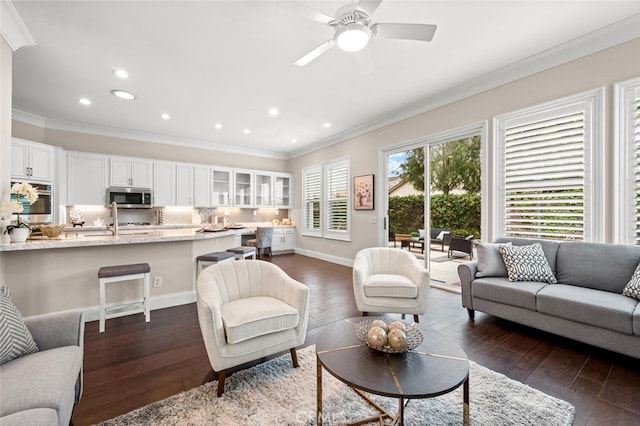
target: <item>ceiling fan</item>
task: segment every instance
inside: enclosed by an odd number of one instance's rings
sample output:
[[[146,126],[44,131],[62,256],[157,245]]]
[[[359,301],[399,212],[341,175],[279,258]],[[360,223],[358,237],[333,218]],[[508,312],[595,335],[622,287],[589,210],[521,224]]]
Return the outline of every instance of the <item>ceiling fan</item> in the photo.
[[[293,65],[305,66],[336,45],[346,52],[355,52],[364,48],[368,43],[370,39],[378,37],[392,39],[405,39],[423,41],[431,41],[438,26],[427,24],[390,23],[371,23],[371,16],[379,6],[382,0],[361,0],[357,3],[343,6],[336,13],[335,19],[314,10],[305,9],[307,16],[316,21],[326,24],[334,29],[334,36],[330,39],[307,53],[295,61]]]

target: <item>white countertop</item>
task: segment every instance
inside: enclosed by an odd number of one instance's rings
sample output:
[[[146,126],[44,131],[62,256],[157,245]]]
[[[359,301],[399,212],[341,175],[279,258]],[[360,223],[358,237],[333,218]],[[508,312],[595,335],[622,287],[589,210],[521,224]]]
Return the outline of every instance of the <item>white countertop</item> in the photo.
[[[202,232],[198,229],[193,228],[171,229],[133,229],[133,226],[120,229],[120,234],[116,237],[109,234],[99,234],[89,235],[85,232],[79,232],[75,233],[73,229],[57,238],[48,238],[28,240],[24,243],[13,243],[0,245],[0,252],[48,249],[56,249],[76,247],[105,246],[113,245],[155,243],[178,241],[189,241],[234,236],[235,230],[227,230],[219,232]]]

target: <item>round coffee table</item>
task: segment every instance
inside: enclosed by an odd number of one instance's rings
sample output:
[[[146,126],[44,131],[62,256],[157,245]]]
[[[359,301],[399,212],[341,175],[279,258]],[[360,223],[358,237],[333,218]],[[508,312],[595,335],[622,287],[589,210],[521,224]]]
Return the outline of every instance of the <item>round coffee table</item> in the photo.
[[[359,340],[355,332],[355,326],[365,318],[356,317],[334,323],[321,333],[316,342],[317,368],[317,424],[322,425],[322,367],[332,375],[355,390],[382,414],[355,423],[363,424],[387,417],[399,425],[403,425],[405,404],[411,399],[435,397],[450,392],[463,384],[463,425],[469,425],[469,364],[465,352],[455,343],[437,331],[415,324],[423,332],[424,342],[412,351],[405,353],[386,353],[372,349]],[[399,404],[398,414],[393,415],[388,413],[367,397],[362,391],[384,396],[398,398]]]

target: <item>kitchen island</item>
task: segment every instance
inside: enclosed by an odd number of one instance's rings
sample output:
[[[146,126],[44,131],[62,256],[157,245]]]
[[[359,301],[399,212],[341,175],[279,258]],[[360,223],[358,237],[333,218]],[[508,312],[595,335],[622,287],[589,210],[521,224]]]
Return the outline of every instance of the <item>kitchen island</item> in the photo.
[[[103,266],[149,262],[152,277],[160,277],[160,286],[151,288],[151,309],[195,302],[196,257],[202,254],[217,251],[223,251],[234,246],[236,233],[232,230],[219,232],[200,232],[194,228],[171,229],[121,229],[120,235],[115,237],[105,233],[101,235],[87,235],[68,233],[65,238],[32,240],[19,244],[0,244],[2,266],[5,280],[3,284],[10,287],[13,301],[25,316],[79,308],[85,310],[85,319],[89,321],[98,319],[99,290],[97,274],[98,269]],[[121,300],[134,301],[142,299],[142,287],[138,281],[120,283],[107,290],[107,304]]]

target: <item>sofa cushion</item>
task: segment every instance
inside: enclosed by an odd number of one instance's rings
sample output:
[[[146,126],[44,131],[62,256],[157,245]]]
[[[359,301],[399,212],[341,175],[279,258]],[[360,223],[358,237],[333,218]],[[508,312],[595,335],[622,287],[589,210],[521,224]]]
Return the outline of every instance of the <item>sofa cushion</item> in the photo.
[[[570,285],[560,284],[548,285],[537,294],[537,310],[542,313],[581,323],[611,330],[628,335],[633,334],[633,313],[638,301],[619,294]]]
[[[567,241],[561,243],[557,256],[557,278],[560,283],[608,291],[620,294],[633,274],[636,267],[640,261],[640,248],[632,246]]]
[[[638,303],[635,308],[633,314],[633,332],[636,336],[640,336],[640,303]]]
[[[531,245],[537,243],[541,244],[545,257],[546,257],[552,272],[556,275],[556,259],[558,250],[560,245],[559,241],[540,239],[533,239],[513,237],[503,237],[496,239],[495,243],[504,243],[511,242],[515,246]]]
[[[299,313],[295,308],[276,298],[264,296],[259,296],[234,300],[221,306],[220,310],[228,343],[232,344],[237,343],[260,336],[297,327],[299,322]]]
[[[476,277],[486,277],[490,276],[505,277],[507,276],[507,270],[502,256],[498,249],[501,244],[484,243],[480,243],[476,246],[477,254],[477,268]],[[503,245],[510,245],[513,243],[509,242]]]
[[[3,426],[23,426],[27,425],[48,426],[57,426],[59,423],[56,410],[48,408],[39,408],[37,409],[32,409],[16,412],[0,418],[0,424]]]
[[[18,310],[11,301],[10,292],[8,287],[2,286],[0,289],[0,365],[22,356],[37,352],[38,348],[35,343]]]
[[[627,284],[623,290],[623,295],[636,299],[640,300],[640,262],[635,270],[635,271],[630,280]]]
[[[1,397],[0,410],[0,417],[21,411],[40,408],[50,408],[56,410],[61,424],[68,423],[72,413],[75,397],[75,385],[80,373],[83,358],[82,349],[78,346],[65,346],[35,353],[21,357],[0,366],[0,393]]]
[[[406,276],[393,274],[373,274],[366,278],[363,288],[365,296],[370,297],[386,297],[409,298],[416,298],[418,295],[418,288],[412,280]]]
[[[543,252],[541,244],[537,243],[528,246],[516,246],[500,245],[498,249],[502,255],[505,263],[508,275],[509,281],[535,281],[551,283],[556,283],[557,281]]]
[[[536,311],[536,296],[540,290],[549,285],[541,282],[522,282],[514,283],[503,277],[486,277],[473,280],[472,291],[473,297],[528,309]]]

